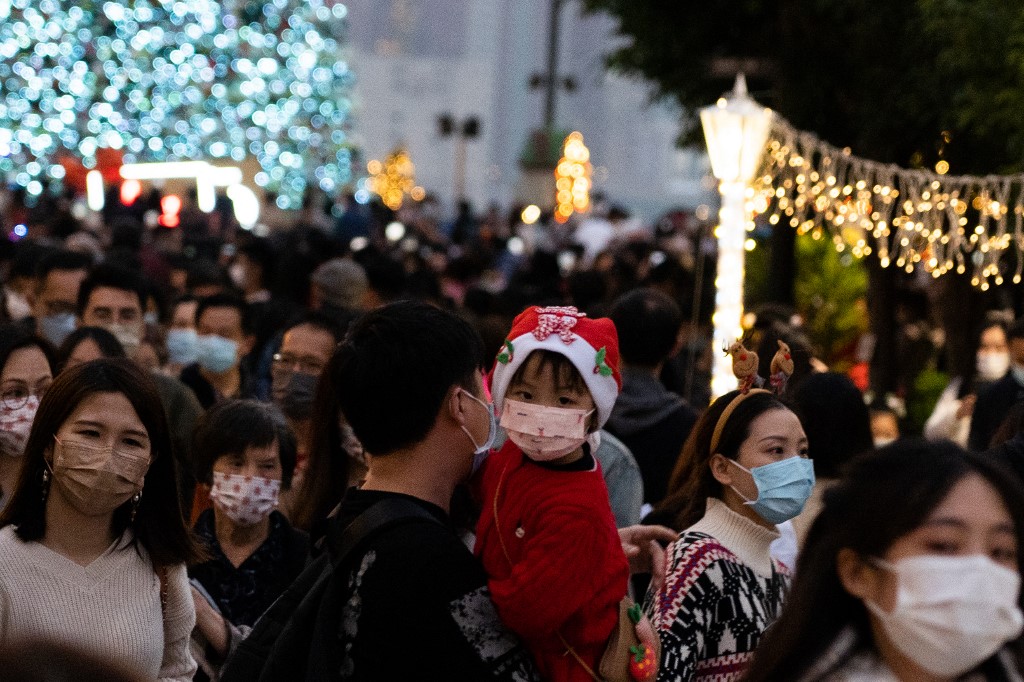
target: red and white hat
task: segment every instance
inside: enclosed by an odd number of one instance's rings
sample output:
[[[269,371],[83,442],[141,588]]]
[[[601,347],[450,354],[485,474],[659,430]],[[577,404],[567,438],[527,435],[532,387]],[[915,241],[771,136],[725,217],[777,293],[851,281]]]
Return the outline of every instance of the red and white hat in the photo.
[[[617,331],[611,319],[605,318],[590,319],[573,307],[530,307],[515,317],[511,331],[499,352],[489,377],[491,390],[497,413],[501,414],[504,398],[512,377],[531,353],[536,350],[548,350],[567,357],[581,374],[595,403],[598,417],[598,428],[603,427],[609,417],[621,387]]]

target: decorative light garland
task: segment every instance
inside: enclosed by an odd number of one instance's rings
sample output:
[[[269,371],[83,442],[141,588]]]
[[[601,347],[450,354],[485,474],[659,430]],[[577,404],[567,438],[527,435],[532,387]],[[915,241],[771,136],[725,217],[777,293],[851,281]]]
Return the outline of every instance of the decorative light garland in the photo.
[[[416,184],[415,175],[415,166],[408,152],[403,148],[399,147],[386,157],[384,162],[375,159],[368,162],[367,169],[370,175],[366,182],[366,188],[370,191],[378,194],[385,205],[392,210],[397,210],[402,206],[405,196],[409,195],[414,201],[422,201],[425,197],[425,190]]]
[[[984,291],[1009,279],[1020,284],[1024,267],[1024,175],[952,176],[929,171],[907,169],[854,156],[849,148],[841,149],[819,139],[814,134],[797,130],[776,114],[761,168],[747,192],[747,209],[753,214],[768,214],[770,224],[783,223],[818,239],[827,234],[840,252],[848,250],[857,258],[875,253],[884,268],[892,264],[909,272],[920,266],[936,278],[951,271],[972,274],[972,283]]]
[[[278,193],[280,208],[297,208],[310,184],[330,193],[351,181],[352,144],[349,139],[352,73],[339,54],[347,9],[341,0],[269,0],[261,3],[242,0],[136,0],[131,3],[97,0],[0,0],[0,174],[37,196],[46,182],[63,178],[64,170],[56,161],[63,152],[82,159],[87,169],[95,168],[98,149],[123,150],[125,162],[213,160],[240,162],[247,156],[256,157],[261,167],[255,182]]]
[[[557,223],[565,223],[574,212],[584,213],[589,211],[592,168],[590,161],[590,151],[585,145],[583,135],[579,132],[573,132],[565,138],[563,145],[563,155],[555,168],[556,188],[556,210],[554,216]]]

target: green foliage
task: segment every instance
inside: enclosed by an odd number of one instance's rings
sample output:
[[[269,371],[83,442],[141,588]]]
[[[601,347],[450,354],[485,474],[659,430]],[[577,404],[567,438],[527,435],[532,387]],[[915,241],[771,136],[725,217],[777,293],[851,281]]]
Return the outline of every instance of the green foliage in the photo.
[[[696,4],[674,0],[582,0],[587,10],[605,10],[618,20],[620,33],[630,40],[607,58],[612,69],[651,80],[657,96],[674,100],[690,111],[711,103],[730,86],[737,68],[746,71],[753,95],[801,128],[810,130],[834,144],[851,146],[856,154],[884,162],[930,166],[941,156],[950,161],[953,173],[985,173],[1024,169],[1024,3],[984,0],[712,0]]]
[[[797,278],[795,284],[797,309],[804,318],[807,330],[816,347],[822,352],[824,361],[838,371],[846,369],[842,364],[842,356],[867,329],[865,298],[868,286],[868,274],[862,263],[847,252],[840,254],[830,240],[813,238],[810,234],[797,237]]]
[[[907,426],[906,430],[912,433],[920,433],[923,429],[924,425],[950,380],[950,375],[932,368],[928,368],[919,373],[914,383],[912,391],[908,398],[907,411]]]

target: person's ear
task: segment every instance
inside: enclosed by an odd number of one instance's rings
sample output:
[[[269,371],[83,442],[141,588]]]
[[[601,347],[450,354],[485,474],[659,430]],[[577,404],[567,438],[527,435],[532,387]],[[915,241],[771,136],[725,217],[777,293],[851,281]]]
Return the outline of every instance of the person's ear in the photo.
[[[734,484],[734,475],[736,467],[730,464],[730,460],[723,455],[717,453],[712,456],[709,462],[709,466],[713,477],[723,486],[730,487]]]
[[[858,599],[874,599],[877,585],[875,571],[853,550],[849,548],[844,548],[839,550],[836,557],[836,570],[840,581],[847,592]]]
[[[447,402],[449,413],[453,420],[459,424],[464,426],[467,422],[467,416],[466,407],[461,398],[462,389],[457,386],[452,386],[449,390]]]

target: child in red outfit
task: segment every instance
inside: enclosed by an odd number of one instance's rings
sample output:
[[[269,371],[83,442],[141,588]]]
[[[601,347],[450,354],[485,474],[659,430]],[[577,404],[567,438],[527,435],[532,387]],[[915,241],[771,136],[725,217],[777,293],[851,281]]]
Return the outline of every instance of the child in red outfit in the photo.
[[[628,565],[621,547],[600,467],[593,455],[597,432],[607,419],[619,391],[617,333],[610,319],[590,319],[573,308],[529,308],[517,317],[490,376],[493,399],[510,440],[484,463],[480,480],[483,508],[477,528],[476,551],[489,577],[489,587],[502,621],[520,635],[531,651],[545,680],[590,682],[618,620],[618,604],[627,593]]]

